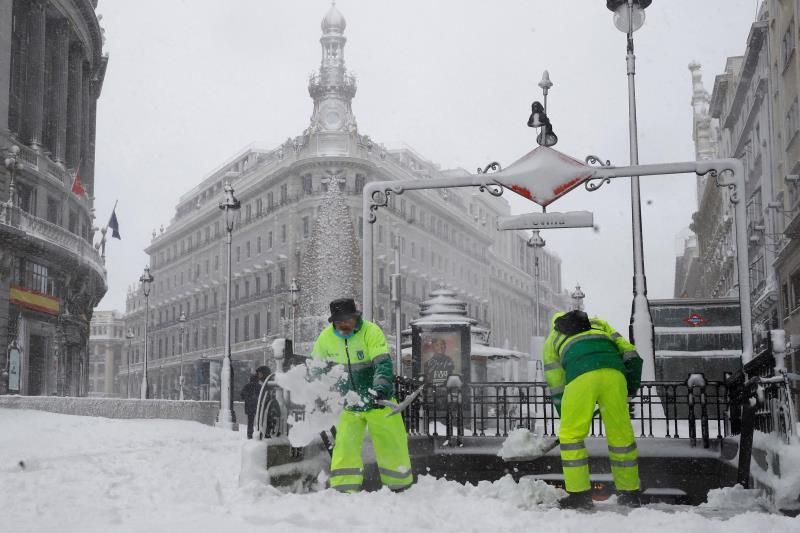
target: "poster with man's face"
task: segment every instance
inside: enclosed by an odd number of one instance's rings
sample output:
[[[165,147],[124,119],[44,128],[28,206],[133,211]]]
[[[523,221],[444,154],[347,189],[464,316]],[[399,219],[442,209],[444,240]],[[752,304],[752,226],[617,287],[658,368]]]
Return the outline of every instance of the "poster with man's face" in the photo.
[[[461,375],[461,366],[462,352],[460,331],[451,331],[449,332],[435,332],[423,333],[421,337],[421,362],[424,379],[426,384],[438,386],[445,386],[450,375],[456,374]]]

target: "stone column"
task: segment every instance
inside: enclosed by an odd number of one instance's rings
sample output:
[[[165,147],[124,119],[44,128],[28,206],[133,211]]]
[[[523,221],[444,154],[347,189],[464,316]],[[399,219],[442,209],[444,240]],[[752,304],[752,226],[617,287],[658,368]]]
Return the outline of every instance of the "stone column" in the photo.
[[[25,90],[22,119],[24,127],[23,140],[33,148],[37,150],[41,148],[43,127],[44,84],[46,21],[44,4],[39,0],[30,0],[28,19],[27,82],[25,86]]]
[[[14,44],[19,40],[13,33],[13,0],[0,0],[0,131],[5,131],[9,130],[9,121],[10,103],[13,93],[12,87],[13,79],[12,69],[15,62],[12,58],[12,54],[19,53]]]
[[[68,77],[67,122],[66,166],[76,171],[80,162],[81,152],[81,141],[83,125],[83,114],[82,110],[83,96],[83,46],[77,42],[73,42],[69,48]]]
[[[88,62],[84,62],[82,74],[82,102],[81,106],[82,114],[80,164],[81,179],[87,192],[87,196],[91,201],[93,198],[93,190],[91,178],[88,171],[90,160],[89,148],[90,132],[90,116],[91,84],[91,67]]]
[[[54,51],[52,71],[52,103],[50,107],[53,129],[53,146],[50,147],[54,161],[64,164],[66,155],[67,125],[68,93],[69,35],[69,29],[66,19],[59,19],[54,22],[53,35]]]

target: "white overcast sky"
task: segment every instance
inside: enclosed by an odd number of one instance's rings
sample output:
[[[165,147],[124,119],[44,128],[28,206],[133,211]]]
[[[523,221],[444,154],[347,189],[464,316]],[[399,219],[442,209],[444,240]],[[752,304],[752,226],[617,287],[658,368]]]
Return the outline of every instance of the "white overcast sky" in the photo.
[[[98,107],[96,198],[98,224],[104,224],[116,199],[123,240],[110,242],[107,262],[109,291],[98,308],[124,310],[125,295],[148,261],[142,249],[151,241],[151,230],[170,223],[178,197],[246,146],[273,147],[306,129],[312,108],[306,80],[320,64],[320,21],[331,5],[327,0],[101,0],[99,6],[110,61]],[[614,28],[604,0],[404,0],[338,0],[337,7],[347,19],[345,57],[348,69],[358,76],[358,92],[352,105],[361,132],[390,147],[404,143],[443,168],[461,167],[472,170],[495,159],[506,167],[535,146],[535,132],[526,125],[531,102],[542,98],[537,84],[546,68],[554,84],[548,100],[548,112],[560,141],[556,149],[579,159],[593,153],[622,166],[629,162],[625,36]],[[693,160],[690,60],[700,61],[709,92],[727,57],[744,54],[746,37],[757,11],[757,0],[655,0],[648,10],[645,26],[635,34],[640,157],[642,163]],[[624,332],[630,314],[632,266],[629,179],[620,179],[592,194],[578,189],[550,206],[549,211],[592,209],[600,232],[584,229],[543,231],[548,249],[562,257],[565,288],[581,283],[589,312],[603,316]],[[650,298],[672,298],[677,234],[687,226],[696,207],[694,176],[641,178],[647,278]],[[510,191],[506,193],[515,214],[540,209]]]

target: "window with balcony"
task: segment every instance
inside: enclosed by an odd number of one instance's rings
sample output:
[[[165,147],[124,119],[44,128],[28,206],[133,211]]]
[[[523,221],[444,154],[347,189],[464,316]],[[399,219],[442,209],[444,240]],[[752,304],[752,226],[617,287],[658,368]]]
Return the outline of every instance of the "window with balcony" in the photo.
[[[363,191],[365,184],[366,179],[364,175],[360,174],[357,174],[355,178],[355,192],[360,195]]]
[[[267,193],[267,206],[268,210],[272,210],[274,207],[274,193],[271,191]]]
[[[36,216],[36,189],[24,183],[17,181],[16,184],[16,206],[29,214]],[[72,232],[77,234],[77,230]]]
[[[786,133],[786,137],[785,141],[787,146],[791,143],[800,128],[800,111],[798,107],[798,100],[795,99],[786,114],[785,121]]]
[[[303,193],[307,195],[312,194],[313,187],[312,176],[309,174],[302,177],[303,189]]]
[[[256,240],[256,254],[261,254],[262,250],[262,240],[261,236],[258,236]]]
[[[17,269],[15,279],[15,285],[27,289],[51,296],[57,296],[55,280],[49,276],[48,269],[46,266],[24,259],[20,259],[17,265]]]
[[[46,217],[47,221],[60,226],[62,222],[61,218],[61,208],[59,200],[52,197],[48,195],[47,202],[47,208]]]
[[[267,247],[268,249],[272,249],[273,247],[273,232],[271,231],[269,231],[267,237]]]
[[[253,338],[256,339],[260,338],[261,334],[260,329],[260,313],[256,312],[253,316]]]
[[[790,293],[790,312],[794,312],[800,305],[800,269],[794,271],[791,275],[789,279]]]
[[[288,200],[288,185],[283,183],[280,187],[280,201],[281,205],[285,204]]]
[[[307,238],[309,237],[310,227],[310,223],[309,218],[310,217],[306,216],[302,218],[303,228],[303,238]]]
[[[286,271],[285,267],[281,266],[279,270],[280,275],[279,277],[281,286],[285,286],[286,284]]]
[[[281,226],[281,241],[282,243],[286,243],[287,241],[287,231],[286,226],[285,224]]]

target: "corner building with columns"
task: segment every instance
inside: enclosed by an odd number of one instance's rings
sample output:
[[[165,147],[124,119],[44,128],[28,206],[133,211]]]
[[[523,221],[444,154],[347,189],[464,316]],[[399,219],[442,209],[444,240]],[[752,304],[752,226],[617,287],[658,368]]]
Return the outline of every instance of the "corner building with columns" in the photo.
[[[167,397],[178,385],[179,368],[183,360],[187,394],[196,384],[195,397],[207,397],[203,386],[209,386],[208,365],[218,368],[224,351],[227,248],[225,244],[225,222],[218,206],[226,183],[231,183],[242,205],[232,239],[231,336],[233,364],[246,363],[251,370],[266,360],[272,369],[270,342],[277,336],[291,338],[293,309],[296,314],[296,353],[309,353],[321,318],[327,318],[327,302],[316,296],[322,284],[349,276],[360,290],[360,257],[353,272],[341,272],[343,250],[318,251],[331,243],[316,237],[318,216],[329,187],[338,187],[350,218],[337,231],[349,233],[360,251],[362,194],[365,183],[374,180],[402,180],[448,176],[447,172],[409,148],[389,149],[359,131],[352,106],[357,90],[356,80],[345,68],[346,21],[334,5],[321,21],[322,61],[318,72],[311,76],[307,87],[314,105],[308,129],[272,149],[247,149],[228,161],[181,197],[170,225],[157,231],[146,250],[155,280],[150,294],[149,377],[157,397]],[[493,344],[529,353],[536,314],[534,248],[527,246],[528,233],[515,231],[500,232],[496,228],[496,217],[509,214],[508,202],[475,189],[449,189],[392,195],[372,228],[374,235],[375,319],[390,338],[394,336],[393,305],[389,293],[390,275],[395,271],[393,246],[399,248],[402,302],[401,321],[405,330],[430,292],[443,286],[456,292],[469,315],[491,331]],[[543,249],[539,254],[541,332],[554,311],[565,308],[569,298],[562,287],[560,259]],[[141,380],[145,302],[140,286],[130,287],[125,320],[136,336],[131,347],[135,383]],[[315,270],[329,273],[329,281],[309,275],[304,263],[329,257],[325,268]],[[299,303],[293,308],[289,289],[293,278],[300,284]],[[234,395],[243,387],[243,368],[235,376]],[[187,316],[181,336],[180,313]],[[355,297],[360,306],[361,294],[340,294]]]
[[[107,290],[106,273],[102,257],[92,245],[96,111],[108,58],[102,54],[103,36],[95,11],[97,0],[0,0],[0,155],[0,281],[0,393],[35,395],[85,395],[88,391],[88,340],[92,310]],[[79,197],[71,192],[75,175],[79,172],[86,195]]]

